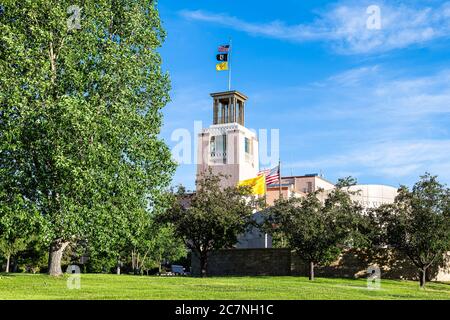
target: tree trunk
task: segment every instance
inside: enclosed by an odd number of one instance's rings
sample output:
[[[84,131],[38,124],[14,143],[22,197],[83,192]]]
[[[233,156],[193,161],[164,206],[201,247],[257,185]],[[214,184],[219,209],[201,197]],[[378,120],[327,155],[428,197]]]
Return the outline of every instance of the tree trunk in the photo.
[[[311,261],[310,264],[310,269],[309,280],[314,281],[314,262]]]
[[[116,274],[119,275],[121,274],[121,269],[119,264],[116,269]]]
[[[7,256],[6,271],[6,273],[9,273],[10,265],[10,259],[11,255],[9,253]]]
[[[63,274],[61,267],[61,262],[63,253],[68,244],[70,243],[61,239],[57,239],[50,245],[49,254],[48,270],[48,274],[52,276],[59,276]]]
[[[421,289],[425,289],[426,279],[426,274],[427,268],[423,268],[422,270],[421,268],[420,275],[420,287]]]
[[[207,254],[200,254],[200,263],[201,273],[201,277],[206,277],[207,275]]]
[[[132,270],[134,275],[136,275],[137,264],[136,257],[137,256],[135,251],[133,248],[131,255],[132,253]]]

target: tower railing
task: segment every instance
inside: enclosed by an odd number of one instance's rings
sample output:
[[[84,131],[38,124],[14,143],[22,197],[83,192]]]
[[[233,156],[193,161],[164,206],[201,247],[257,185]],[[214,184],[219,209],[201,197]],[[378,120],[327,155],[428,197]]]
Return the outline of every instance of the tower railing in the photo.
[[[227,155],[227,153],[225,152],[211,152],[211,158],[222,158],[226,159]]]
[[[218,117],[215,122],[218,122],[213,124],[222,124],[233,123],[237,123],[242,124],[242,120],[237,117],[238,118],[234,119],[227,117]],[[235,121],[232,121],[233,120]]]

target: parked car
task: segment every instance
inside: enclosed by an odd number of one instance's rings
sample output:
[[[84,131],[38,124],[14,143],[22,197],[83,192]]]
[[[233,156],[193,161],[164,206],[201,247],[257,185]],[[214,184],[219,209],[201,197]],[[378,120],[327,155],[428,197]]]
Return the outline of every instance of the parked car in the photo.
[[[185,268],[183,266],[179,265],[171,265],[171,272],[176,275],[186,275]]]

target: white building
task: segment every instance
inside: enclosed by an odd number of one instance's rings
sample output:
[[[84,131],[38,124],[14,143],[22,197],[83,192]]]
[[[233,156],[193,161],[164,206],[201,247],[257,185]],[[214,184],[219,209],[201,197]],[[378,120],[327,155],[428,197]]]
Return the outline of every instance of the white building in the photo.
[[[388,204],[393,203],[397,194],[397,188],[385,185],[356,185],[349,188],[349,192],[357,192],[350,197],[355,201],[356,201],[362,206],[367,209],[377,208],[383,204]]]

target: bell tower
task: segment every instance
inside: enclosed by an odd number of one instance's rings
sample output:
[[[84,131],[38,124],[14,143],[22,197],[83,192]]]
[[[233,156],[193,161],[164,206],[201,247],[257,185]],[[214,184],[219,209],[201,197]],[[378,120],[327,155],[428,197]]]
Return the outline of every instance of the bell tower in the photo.
[[[211,126],[202,130],[198,137],[197,163],[197,176],[211,168],[214,174],[221,173],[227,175],[229,179],[224,179],[222,187],[236,185],[239,181],[251,178],[256,177],[259,169],[258,142],[256,134],[245,127],[245,110],[246,102],[248,98],[243,94],[237,91],[228,91],[210,94],[213,100],[213,119]]]

